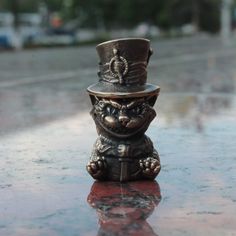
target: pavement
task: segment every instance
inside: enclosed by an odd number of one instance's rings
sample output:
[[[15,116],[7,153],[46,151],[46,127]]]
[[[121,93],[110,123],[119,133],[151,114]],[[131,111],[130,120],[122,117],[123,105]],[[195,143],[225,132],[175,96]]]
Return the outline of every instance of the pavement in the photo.
[[[160,154],[162,169],[156,180],[156,186],[150,188],[159,189],[154,197],[159,198],[159,203],[150,201],[150,191],[130,184],[130,189],[135,188],[134,201],[140,196],[139,202],[151,207],[149,212],[144,214],[137,205],[129,205],[129,210],[122,205],[127,199],[124,194],[119,200],[116,211],[121,212],[118,218],[109,215],[111,207],[109,202],[104,203],[100,196],[92,197],[95,189],[103,189],[107,184],[97,186],[84,169],[89,158],[92,146],[97,136],[95,126],[89,114],[91,107],[86,87],[97,81],[98,59],[94,46],[73,48],[43,49],[0,53],[0,226],[0,236],[35,236],[108,235],[138,235],[236,235],[236,189],[236,94],[236,45],[234,41],[230,46],[224,47],[218,37],[200,37],[151,42],[154,52],[148,68],[148,82],[161,86],[161,93],[155,106],[158,116],[152,123],[147,132]],[[139,234],[127,230],[128,225],[123,222],[128,222],[134,227],[141,225]],[[127,189],[127,185],[119,185],[120,190]],[[107,229],[107,214],[111,217]],[[101,209],[97,201],[107,207]],[[118,188],[115,183],[108,188]],[[142,222],[136,215],[143,215]],[[120,218],[123,223],[117,224]],[[134,215],[127,213],[136,211]]]

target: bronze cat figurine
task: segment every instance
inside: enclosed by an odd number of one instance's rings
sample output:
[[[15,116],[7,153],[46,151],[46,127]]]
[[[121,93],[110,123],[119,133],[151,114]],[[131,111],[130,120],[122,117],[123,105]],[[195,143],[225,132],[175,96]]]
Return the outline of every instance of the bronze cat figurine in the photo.
[[[102,43],[97,46],[97,50],[101,61],[99,64],[100,71],[98,72],[99,78],[99,82],[90,86],[88,90],[93,107],[91,114],[95,122],[99,136],[95,143],[90,160],[87,165],[87,170],[92,177],[98,180],[126,181],[142,179],[154,179],[161,169],[159,156],[153,145],[152,141],[145,134],[151,122],[155,118],[156,113],[153,107],[161,89],[157,86],[146,83],[147,75],[146,67],[152,52],[149,41],[145,39],[120,39]]]
[[[152,107],[153,97],[149,98],[125,100],[121,99],[113,100],[104,98],[100,99],[96,98],[91,114],[96,124],[99,137],[96,141],[91,159],[87,166],[88,172],[96,179],[104,180],[113,178],[113,180],[122,181],[140,179],[154,179],[160,170],[160,162],[158,153],[153,147],[152,141],[144,134],[149,125],[156,115],[155,111]],[[120,172],[121,168],[123,172],[122,177]],[[126,172],[129,168],[129,173]]]

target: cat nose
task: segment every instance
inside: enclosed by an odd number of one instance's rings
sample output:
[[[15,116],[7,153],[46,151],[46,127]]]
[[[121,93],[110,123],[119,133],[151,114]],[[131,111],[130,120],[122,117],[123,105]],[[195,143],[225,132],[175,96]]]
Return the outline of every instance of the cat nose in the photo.
[[[122,125],[126,125],[129,121],[130,120],[129,117],[128,117],[124,115],[120,115],[122,116],[119,116],[119,122],[123,123],[122,124]]]

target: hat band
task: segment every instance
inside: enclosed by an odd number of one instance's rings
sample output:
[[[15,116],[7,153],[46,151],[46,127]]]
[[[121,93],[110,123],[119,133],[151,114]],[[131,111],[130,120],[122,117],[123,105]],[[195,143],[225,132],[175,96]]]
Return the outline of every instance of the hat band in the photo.
[[[127,72],[123,79],[125,84],[128,85],[132,85],[137,84],[142,85],[146,83],[147,76],[147,72],[146,67],[147,67],[147,63],[146,61],[142,61],[140,62],[128,63],[127,68]],[[98,75],[102,81],[108,82],[111,83],[119,83],[119,77],[114,74],[111,70],[110,67],[110,63],[106,63],[104,64],[100,64],[99,66],[100,70],[98,73]]]

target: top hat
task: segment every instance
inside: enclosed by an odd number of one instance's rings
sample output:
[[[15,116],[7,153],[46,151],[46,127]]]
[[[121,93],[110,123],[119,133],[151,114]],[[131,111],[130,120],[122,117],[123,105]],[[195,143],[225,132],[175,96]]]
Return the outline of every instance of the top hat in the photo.
[[[152,51],[150,47],[150,41],[146,39],[140,38],[125,38],[123,39],[111,40],[98,44],[96,48],[100,59],[98,77],[99,75],[99,82],[88,87],[87,90],[89,94],[101,97],[128,98],[126,97],[141,97],[145,96],[158,95],[160,88],[154,85],[146,83],[147,77],[147,72],[146,68],[148,64]]]

